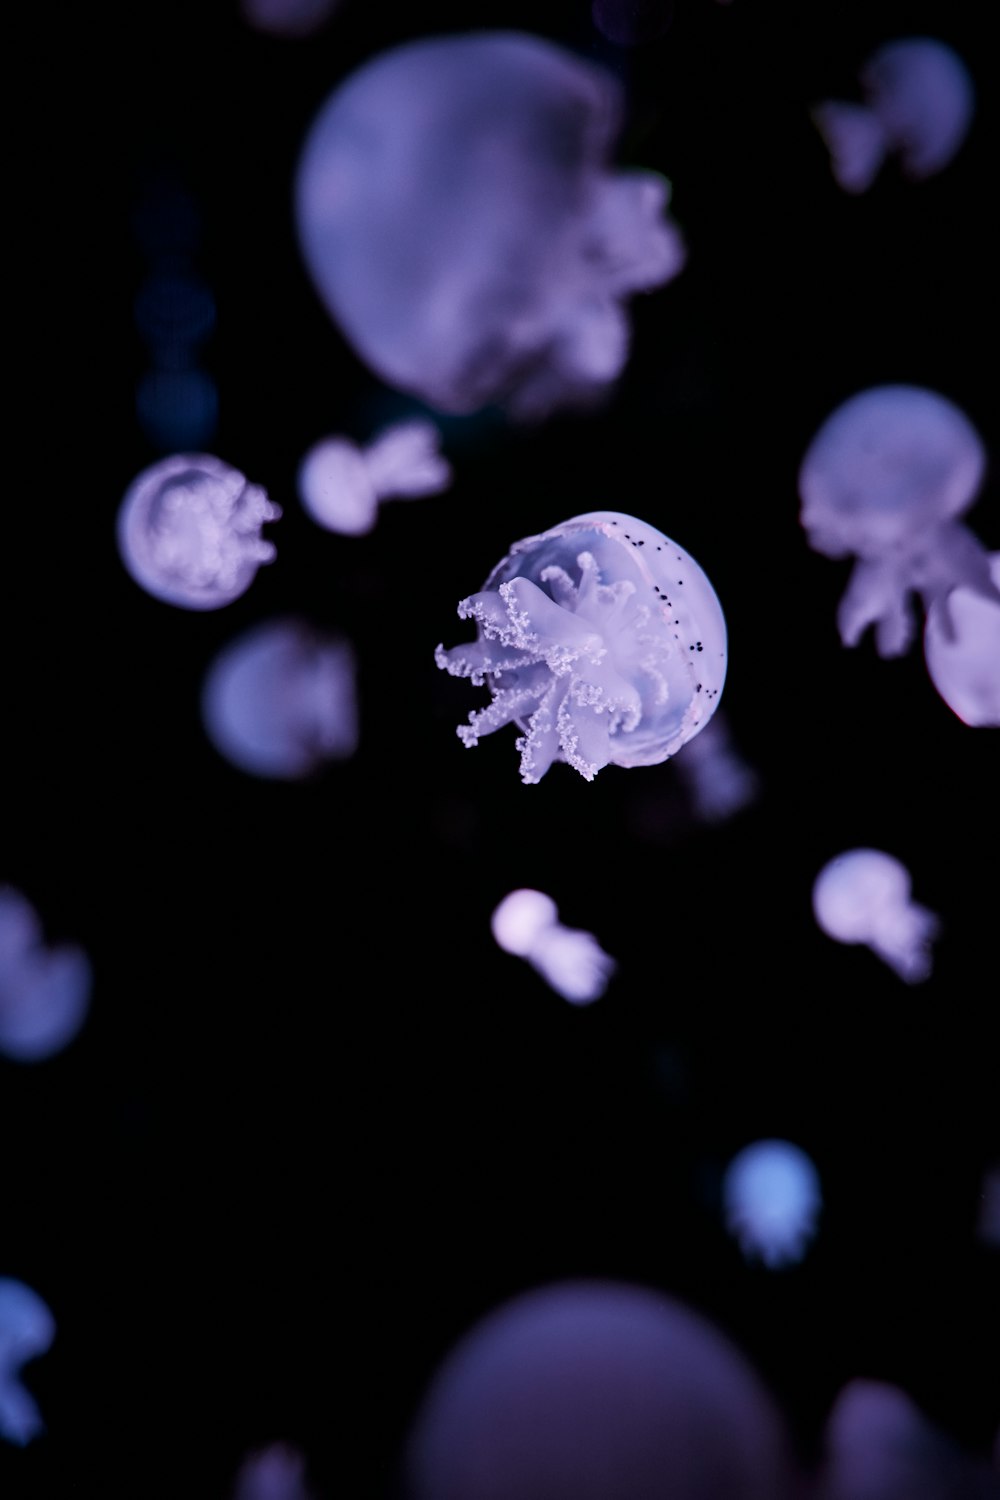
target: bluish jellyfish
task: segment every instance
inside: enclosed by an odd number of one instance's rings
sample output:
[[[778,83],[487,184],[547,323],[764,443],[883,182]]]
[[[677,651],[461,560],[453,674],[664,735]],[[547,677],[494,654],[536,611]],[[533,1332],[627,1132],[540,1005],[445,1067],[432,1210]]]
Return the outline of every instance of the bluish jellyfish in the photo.
[[[477,640],[448,650],[439,644],[435,661],[445,671],[491,688],[492,704],[473,713],[457,733],[467,747],[511,721],[523,732],[517,741],[522,781],[536,784],[555,761],[565,761],[589,781],[607,764],[629,767],[656,765],[672,756],[706,724],[717,706],[726,672],[726,626],[718,598],[702,569],[678,544],[645,523],[618,511],[588,513],[516,543],[490,574],[481,591],[459,602],[458,617],[476,621]]]
[[[42,1433],[46,1428],[34,1398],[21,1382],[20,1373],[23,1366],[49,1349],[55,1337],[56,1327],[52,1313],[40,1296],[22,1281],[0,1276],[0,1438],[19,1446],[25,1445]]]
[[[281,508],[269,500],[263,488],[250,484],[242,473],[210,454],[173,454],[142,471],[128,487],[117,516],[117,539],[121,557],[132,578],[149,594],[175,606],[195,610],[219,609],[247,591],[260,565],[274,560],[275,546],[261,537],[261,526],[280,517]]]
[[[831,167],[838,185],[848,193],[861,194],[871,186],[888,156],[896,158],[905,177],[915,182],[928,178],[946,168],[962,145],[975,112],[975,93],[971,75],[961,58],[947,45],[933,38],[915,37],[893,41],[877,49],[862,66],[859,77],[864,103],[830,100],[815,107],[812,116],[831,154]]]
[[[347,759],[356,751],[359,737],[355,655],[347,640],[322,633],[298,619],[281,617],[253,626],[223,648],[209,668],[202,689],[202,720],[207,736],[220,754],[238,769],[257,777],[290,780],[307,777],[329,762]]]
[[[678,771],[685,784],[693,808],[698,818],[707,823],[720,823],[726,821],[754,803],[758,798],[760,787],[758,775],[741,755],[733,742],[724,711],[720,709],[692,740],[684,756],[677,759]]]
[[[686,257],[679,233],[666,214],[670,183],[653,171],[617,169],[610,159],[625,113],[620,85],[612,74],[540,37],[514,32],[482,32],[418,39],[377,55],[341,82],[320,109],[303,146],[296,181],[297,230],[303,258],[329,314],[356,352],[383,381],[446,412],[465,413],[496,403],[516,419],[541,417],[553,409],[588,401],[608,389],[626,365],[630,336],[626,299],[667,282],[680,271]]]
[[[615,960],[605,953],[591,932],[564,927],[558,920],[558,909],[551,897],[535,889],[521,888],[511,892],[498,904],[491,917],[491,929],[497,944],[507,952],[527,960],[554,992],[573,1004],[585,1006],[603,996],[617,967]]]
[[[439,450],[440,435],[433,423],[418,418],[389,427],[364,449],[346,438],[334,437],[320,441],[307,452],[298,471],[298,488],[303,507],[318,524],[330,531],[350,535],[366,534],[375,528],[380,500],[391,498],[414,498],[441,493],[451,484],[451,467]]]
[[[826,419],[810,444],[799,470],[801,521],[812,549],[834,559],[853,555],[858,559],[838,610],[838,628],[844,645],[855,646],[869,626],[875,626],[877,650],[885,658],[906,653],[915,633],[909,595],[919,593],[927,610],[937,601],[943,626],[950,632],[949,595],[959,586],[1000,604],[1000,590],[991,578],[989,554],[970,530],[957,520],[974,502],[985,470],[985,446],[967,417],[947,399],[929,390],[903,385],[873,387],[851,397]]]
[[[745,1357],[712,1323],[684,1304],[657,1291],[613,1282],[560,1282],[522,1294],[491,1312],[456,1344],[433,1377],[413,1425],[406,1451],[406,1500],[726,1500],[786,1500],[793,1491],[793,1468],[784,1424],[767,1389]]]
[[[822,1204],[820,1181],[815,1165],[802,1149],[786,1140],[764,1139],[743,1148],[728,1165],[723,1178],[723,1207],[726,1226],[748,1260],[760,1260],[767,1269],[783,1268],[801,1261],[815,1233]]]
[[[88,1014],[92,987],[92,966],[81,948],[68,944],[46,946],[36,911],[22,894],[8,886],[0,888],[0,1053],[18,1062],[30,1063],[47,1059],[65,1048],[79,1032]]]
[[[299,1450],[286,1443],[279,1442],[247,1455],[238,1473],[231,1500],[314,1500],[314,1491],[307,1485],[305,1457]]]
[[[938,694],[959,719],[971,727],[1000,727],[1000,600],[990,599],[965,587],[958,587],[948,596],[946,617],[940,603],[933,603],[927,613],[923,637],[924,655],[929,674]],[[1000,552],[994,552],[989,559],[990,577],[1000,594]]]
[[[984,1173],[980,1198],[977,1226],[978,1237],[985,1243],[1000,1249],[1000,1161]]]
[[[836,942],[866,945],[904,981],[911,984],[925,981],[932,972],[932,942],[940,933],[939,917],[911,899],[911,877],[902,862],[885,852],[870,848],[856,848],[836,856],[822,868],[813,886],[812,901],[815,918],[822,930]]]

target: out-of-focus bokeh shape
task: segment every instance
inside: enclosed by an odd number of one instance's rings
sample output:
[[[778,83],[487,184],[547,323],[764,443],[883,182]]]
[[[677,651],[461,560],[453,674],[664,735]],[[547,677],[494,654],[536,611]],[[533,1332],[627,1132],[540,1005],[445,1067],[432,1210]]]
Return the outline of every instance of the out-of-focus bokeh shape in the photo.
[[[724,710],[720,709],[689,743],[684,755],[677,759],[678,773],[685,785],[696,817],[707,823],[722,823],[754,803],[760,793],[760,778],[739,753],[733,741]]]
[[[440,451],[440,433],[432,422],[416,419],[390,426],[363,449],[346,438],[330,437],[314,445],[306,454],[298,471],[298,488],[303,507],[318,524],[330,531],[357,536],[371,531],[377,522],[379,501],[391,498],[414,498],[440,493],[451,485],[451,467]]]
[[[501,948],[528,961],[555,992],[571,1003],[579,1005],[589,1004],[604,994],[617,965],[589,932],[565,927],[558,920],[558,909],[550,896],[530,888],[520,888],[508,894],[494,910],[491,920],[493,936]]]
[[[823,1206],[819,1175],[807,1153],[787,1140],[765,1139],[746,1146],[730,1162],[723,1177],[723,1206],[726,1225],[748,1260],[760,1260],[768,1269],[778,1269],[800,1262],[816,1232],[818,1217]]]
[[[948,597],[945,605],[935,601],[928,610],[923,637],[924,655],[930,677],[940,697],[964,723],[973,727],[1000,727],[1000,599],[990,599],[965,587],[958,587]],[[1000,596],[1000,551],[989,557],[990,574]]]
[[[23,1365],[48,1351],[55,1337],[56,1329],[54,1317],[42,1298],[29,1286],[13,1278],[0,1277],[0,1438],[17,1445],[26,1445],[46,1429],[35,1399],[21,1382],[20,1373]]]
[[[594,26],[606,39],[620,47],[631,47],[654,41],[665,35],[673,20],[674,0],[592,0],[591,15]]]
[[[0,1053],[19,1062],[41,1061],[63,1050],[79,1032],[88,1014],[92,987],[91,963],[82,949],[65,943],[50,948],[44,943],[41,924],[33,906],[21,893],[8,886],[0,888]]]
[[[908,984],[928,980],[932,970],[932,942],[940,933],[939,917],[911,899],[911,877],[899,859],[873,848],[855,848],[831,859],[820,872],[813,886],[812,901],[816,922],[828,936],[841,943],[866,945]]]
[[[246,23],[254,29],[266,34],[291,38],[311,36],[324,27],[339,6],[341,0],[240,0],[240,11]]]
[[[982,1241],[1000,1248],[1000,1162],[984,1173],[977,1227],[977,1233]]]
[[[274,1443],[268,1447],[249,1454],[241,1465],[230,1500],[314,1500],[314,1491],[306,1484],[307,1467],[304,1455],[296,1448],[286,1443]]]

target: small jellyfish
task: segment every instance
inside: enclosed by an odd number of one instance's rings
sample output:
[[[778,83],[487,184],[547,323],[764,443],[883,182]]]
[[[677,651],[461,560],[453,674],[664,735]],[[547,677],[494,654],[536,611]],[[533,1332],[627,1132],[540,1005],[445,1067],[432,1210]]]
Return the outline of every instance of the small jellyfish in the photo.
[[[742,1149],[727,1166],[723,1181],[723,1204],[726,1226],[747,1259],[760,1259],[767,1268],[776,1269],[800,1262],[815,1234],[817,1219],[822,1207],[819,1176],[810,1158],[798,1147],[785,1140],[770,1139],[756,1142]]]
[[[508,894],[492,913],[491,924],[493,935],[499,946],[509,953],[526,959],[554,991],[572,1004],[587,1005],[604,994],[617,966],[589,932],[568,928],[559,923],[557,907],[550,897],[535,889],[521,888]]]
[[[916,182],[937,174],[950,163],[965,139],[974,113],[975,95],[971,76],[963,60],[949,47],[936,39],[916,37],[893,41],[879,48],[865,63],[858,74],[865,103],[827,101],[815,107],[811,115],[830,152],[833,175],[842,190],[860,195],[871,186],[888,156],[896,156],[905,177]]]
[[[306,1459],[297,1449],[286,1443],[275,1443],[264,1449],[249,1454],[241,1465],[232,1495],[232,1500],[313,1500],[313,1492],[306,1484]]]
[[[677,274],[686,259],[680,235],[666,213],[670,183],[652,171],[615,169],[609,161],[624,118],[622,91],[614,75],[540,37],[520,33],[483,31],[411,41],[373,57],[338,86],[319,111],[302,149],[296,183],[297,230],[303,258],[327,310],[354,349],[383,381],[449,413],[466,413],[494,403],[516,419],[536,419],[559,407],[581,404],[609,389],[626,365],[631,332],[624,303],[635,293],[659,286]]]
[[[477,593],[459,602],[458,617],[476,621],[477,640],[448,650],[437,646],[437,666],[491,690],[492,704],[472,713],[457,733],[467,747],[511,721],[519,727],[520,775],[526,784],[537,783],[556,760],[572,765],[588,782],[608,763],[624,767],[655,765],[671,757],[708,722],[718,703],[726,672],[726,626],[717,595],[702,569],[681,547],[659,531],[627,514],[608,511],[585,514],[514,544]]]
[[[0,886],[0,1053],[21,1063],[45,1060],[65,1048],[81,1030],[89,1010],[93,971],[87,957],[81,948],[66,943],[48,948],[43,941],[41,924],[32,905],[17,890]]]
[[[977,1235],[982,1242],[1000,1249],[1000,1162],[984,1173],[982,1184],[977,1222]]]
[[[46,1429],[35,1400],[19,1379],[21,1368],[27,1363],[48,1351],[55,1337],[56,1327],[52,1313],[40,1296],[27,1285],[12,1278],[0,1277],[0,1438],[19,1446],[26,1445]]]
[[[448,488],[452,478],[449,464],[439,451],[440,434],[431,422],[416,419],[389,427],[364,449],[345,438],[327,438],[312,447],[303,459],[298,472],[298,487],[303,506],[317,523],[330,531],[357,536],[371,531],[376,524],[379,501],[388,498],[412,498],[436,494]]]
[[[263,488],[250,484],[240,472],[210,454],[173,454],[142,471],[128,487],[117,516],[117,539],[122,560],[133,579],[149,594],[175,606],[199,611],[225,607],[247,590],[261,564],[274,560],[275,546],[260,535],[263,524],[280,518],[281,508],[269,500]]]
[[[933,970],[931,944],[941,931],[938,916],[911,900],[911,878],[901,862],[888,854],[872,848],[856,848],[836,856],[822,868],[813,886],[812,901],[816,922],[829,937],[844,944],[865,944],[903,980],[910,984],[925,981]]]
[[[830,558],[858,558],[838,610],[838,628],[844,645],[854,647],[869,626],[875,625],[877,649],[882,657],[902,656],[915,636],[909,595],[919,593],[927,610],[938,601],[943,629],[952,636],[949,594],[960,585],[986,599],[1000,604],[1000,589],[991,577],[989,554],[972,532],[955,518],[972,506],[985,470],[985,448],[974,427],[956,406],[931,390],[902,385],[874,387],[853,396],[834,411],[820,427],[803,458],[798,477],[802,522],[811,548]]]
[[[706,823],[720,823],[726,821],[753,803],[759,795],[759,777],[739,753],[732,740],[724,712],[720,709],[690,743],[690,747],[677,763],[679,773],[684,782],[697,817]]]
[[[1000,600],[989,599],[961,585],[947,597],[947,617],[938,601],[932,604],[926,616],[923,640],[925,662],[935,689],[946,704],[966,724],[973,727],[1000,727]],[[1000,594],[1000,551],[989,556],[989,568],[992,581]]]
[[[296,618],[276,618],[250,628],[222,649],[209,668],[202,688],[202,722],[209,739],[221,755],[240,770],[259,777],[292,780],[305,778],[330,761],[347,759],[355,752],[359,738],[355,657],[348,641],[320,633]]]

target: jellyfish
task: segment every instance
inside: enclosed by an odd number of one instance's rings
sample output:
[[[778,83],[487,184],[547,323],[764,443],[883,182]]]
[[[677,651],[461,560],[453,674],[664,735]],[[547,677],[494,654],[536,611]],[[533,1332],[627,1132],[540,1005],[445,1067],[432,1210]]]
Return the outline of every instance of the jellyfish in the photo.
[[[435,657],[438,667],[491,689],[492,704],[472,712],[456,732],[467,747],[512,721],[519,727],[520,773],[525,784],[537,783],[556,760],[569,764],[589,782],[608,763],[624,767],[656,765],[674,755],[712,716],[724,684],[727,646],[725,620],[715,591],[701,568],[678,544],[642,521],[620,512],[602,511],[580,515],[541,534],[517,542],[491,572],[481,591],[459,602],[458,617],[476,621],[477,640],[448,650],[439,644]]]
[[[679,773],[685,783],[695,812],[700,819],[708,823],[724,822],[752,804],[759,795],[759,777],[738,752],[732,740],[724,712],[720,709],[690,743],[690,747],[677,763]]]
[[[556,903],[541,891],[521,887],[509,893],[493,911],[490,928],[498,945],[509,953],[526,959],[552,989],[572,1004],[587,1005],[604,994],[617,966],[589,932],[568,928],[559,923]]]
[[[48,1351],[55,1337],[56,1327],[52,1313],[40,1296],[26,1284],[13,1278],[0,1277],[0,1438],[19,1446],[25,1445],[44,1432],[44,1423],[34,1398],[19,1379],[21,1367]]]
[[[33,1062],[47,1059],[65,1048],[81,1030],[89,1010],[92,981],[91,965],[84,951],[69,943],[49,947],[44,944],[41,925],[32,904],[20,893],[9,886],[0,888],[0,1053],[18,1062]]]
[[[801,1261],[814,1234],[822,1203],[819,1176],[813,1163],[802,1149],[786,1140],[764,1139],[744,1147],[729,1164],[723,1177],[723,1207],[726,1226],[748,1260],[760,1259],[767,1269],[783,1268]]]
[[[1000,1162],[985,1172],[982,1184],[977,1225],[977,1235],[982,1242],[1000,1249]]]
[[[411,41],[374,57],[340,83],[320,109],[301,150],[295,191],[298,240],[305,263],[326,309],[354,350],[384,382],[448,413],[465,413],[496,404],[516,420],[541,418],[554,409],[589,402],[610,388],[626,366],[630,336],[626,299],[664,284],[680,271],[686,258],[680,234],[666,213],[671,185],[654,171],[614,169],[609,160],[624,117],[620,85],[612,74],[542,38],[516,32],[483,31]]]
[[[440,433],[432,423],[416,419],[395,424],[383,432],[363,450],[346,438],[327,438],[311,448],[303,460],[298,472],[298,488],[304,508],[316,522],[328,530],[349,535],[370,533],[376,523],[379,501],[388,498],[412,498],[435,494],[447,489],[451,481],[451,468],[439,451]]]
[[[227,605],[247,591],[260,565],[274,560],[275,546],[260,535],[263,524],[280,518],[281,508],[269,500],[263,488],[250,484],[240,472],[210,454],[174,454],[143,470],[128,487],[118,513],[117,536],[121,557],[132,578],[149,594],[174,606],[206,611]]]
[[[975,93],[970,73],[961,58],[945,43],[925,36],[894,40],[875,51],[862,66],[859,76],[864,102],[827,101],[815,107],[811,115],[831,154],[831,168],[838,185],[848,193],[861,194],[871,186],[888,156],[895,156],[905,177],[916,182],[935,175],[950,163],[966,137],[974,113]]]
[[[225,646],[210,665],[203,684],[201,701],[202,721],[207,736],[218,752],[239,770],[258,777],[291,780],[307,777],[329,762],[347,759],[356,751],[359,735],[354,651],[345,639],[316,631],[300,619],[279,617],[252,627]]]
[[[812,901],[816,922],[829,937],[844,944],[865,944],[903,980],[910,984],[925,981],[933,970],[931,944],[941,931],[938,916],[911,900],[911,879],[902,862],[885,852],[870,848],[856,848],[836,856],[822,868],[813,886]]]
[[[971,727],[1000,727],[1000,598],[994,600],[960,585],[947,598],[947,616],[938,602],[933,602],[926,616],[923,639],[924,655],[929,675],[938,694],[959,719]],[[1000,551],[989,555],[989,575],[1000,595]]]
[[[306,1462],[301,1452],[287,1443],[279,1442],[248,1455],[240,1468],[231,1500],[313,1500],[313,1492],[306,1484]]]
[[[854,647],[869,626],[875,625],[877,649],[882,657],[902,656],[910,647],[915,632],[909,594],[919,593],[927,610],[937,601],[941,625],[951,638],[950,595],[959,585],[994,603],[1000,603],[1000,587],[991,579],[989,554],[976,537],[955,518],[972,506],[985,469],[985,450],[978,433],[962,412],[942,396],[922,388],[901,385],[870,388],[850,398],[825,420],[810,444],[798,473],[802,523],[812,549],[833,559],[853,555],[858,559],[838,610],[838,628],[844,645]]]

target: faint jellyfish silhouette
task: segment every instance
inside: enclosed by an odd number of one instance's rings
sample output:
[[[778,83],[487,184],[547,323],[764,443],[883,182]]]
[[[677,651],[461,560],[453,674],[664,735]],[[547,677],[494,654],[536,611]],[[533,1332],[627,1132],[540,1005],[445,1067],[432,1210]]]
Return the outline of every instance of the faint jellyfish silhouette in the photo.
[[[282,509],[268,499],[265,490],[249,483],[239,471],[209,454],[173,454],[142,471],[129,486],[118,513],[117,536],[120,555],[130,575],[147,593],[175,606],[196,610],[216,609],[229,604],[248,589],[260,565],[274,560],[275,546],[261,537],[261,526],[280,517]]]
[[[268,1447],[249,1454],[240,1466],[231,1500],[313,1500],[313,1492],[306,1484],[306,1459],[297,1449],[286,1443],[274,1443]]]
[[[901,385],[869,388],[844,402],[823,422],[804,456],[799,473],[801,520],[812,549],[834,559],[854,555],[858,558],[838,610],[838,628],[844,645],[854,647],[870,624],[875,626],[878,653],[885,658],[906,653],[915,634],[909,594],[917,592],[928,609],[937,600],[942,627],[951,633],[949,593],[959,585],[991,601],[1000,602],[1000,590],[991,578],[989,554],[972,532],[955,519],[973,504],[985,469],[985,449],[975,429],[962,412],[944,397],[923,388]]]
[[[1000,1248],[1000,1162],[984,1173],[977,1225],[977,1235],[982,1242]]]
[[[355,752],[359,738],[355,656],[347,640],[323,634],[296,618],[275,618],[246,630],[222,649],[209,668],[202,687],[202,726],[217,751],[236,768],[259,777],[293,780],[309,776],[328,762],[347,759]]]
[[[316,444],[306,453],[298,472],[298,488],[303,507],[318,524],[331,531],[349,535],[369,533],[376,524],[379,502],[388,498],[414,498],[440,493],[451,485],[451,468],[439,450],[440,434],[432,422],[416,419],[390,426],[364,449],[345,438],[328,438]]]
[[[678,544],[645,523],[621,512],[603,511],[578,516],[539,535],[520,540],[491,572],[481,591],[459,602],[458,617],[476,621],[477,640],[448,650],[439,644],[435,657],[439,668],[489,687],[494,700],[456,731],[467,747],[511,721],[520,728],[521,780],[536,784],[556,760],[567,762],[589,781],[608,763],[626,767],[655,765],[671,757],[706,724],[717,706],[726,672],[726,626],[717,595],[701,568]]]
[[[0,1438],[23,1447],[46,1429],[36,1402],[19,1378],[23,1366],[49,1349],[55,1337],[56,1327],[52,1313],[40,1296],[25,1284],[12,1278],[0,1277]]]
[[[670,183],[652,171],[615,169],[609,159],[625,113],[620,85],[612,74],[541,38],[516,32],[483,32],[418,39],[380,54],[342,81],[320,109],[303,146],[296,179],[297,230],[303,258],[327,310],[356,351],[386,383],[454,414],[497,403],[516,419],[534,419],[606,392],[626,365],[631,330],[624,304],[631,295],[661,285],[679,272],[686,258],[680,234],[665,213]]]
[[[42,928],[34,908],[23,895],[10,887],[0,887],[0,1053],[19,1062],[42,1061],[63,1050],[81,1030],[89,1009],[92,984],[91,964],[82,949],[65,943],[50,948],[43,943]]]
[[[733,743],[724,711],[719,710],[690,743],[690,747],[677,763],[678,773],[684,782],[693,808],[698,818],[707,823],[722,823],[755,802],[759,794],[759,777],[742,757]]]
[[[243,18],[252,28],[271,35],[293,38],[309,36],[321,30],[338,7],[340,0],[240,0],[240,7]]]
[[[879,48],[862,66],[859,76],[864,102],[826,101],[815,107],[811,115],[830,152],[833,175],[841,188],[855,195],[870,188],[888,155],[896,157],[905,177],[916,182],[935,175],[950,163],[966,137],[975,109],[975,91],[967,66],[951,48],[936,39],[917,37],[893,41]]]
[[[768,1269],[782,1268],[801,1261],[814,1234],[822,1203],[819,1175],[807,1154],[792,1143],[778,1139],[760,1140],[742,1149],[729,1164],[723,1177],[723,1204],[726,1227],[736,1239],[746,1259],[760,1259]]]
[[[929,978],[932,968],[931,944],[941,931],[938,916],[911,900],[911,878],[900,860],[873,848],[856,848],[836,856],[822,868],[813,886],[812,901],[816,922],[829,937],[844,944],[865,944],[907,983],[919,983]]]
[[[964,724],[974,727],[1000,727],[1000,603],[960,586],[948,596],[946,619],[938,602],[933,603],[927,613],[923,640],[925,660],[930,677],[940,697]],[[992,581],[1000,594],[1000,551],[989,557],[989,568]]]
[[[530,888],[520,888],[509,893],[494,910],[491,920],[492,933],[499,946],[509,953],[527,960],[553,990],[572,1004],[585,1005],[601,998],[618,966],[589,932],[568,928],[559,923],[557,905],[548,895]]]
[[[621,47],[630,47],[653,41],[665,35],[673,20],[674,0],[591,0],[591,15],[594,26],[606,39]]]

